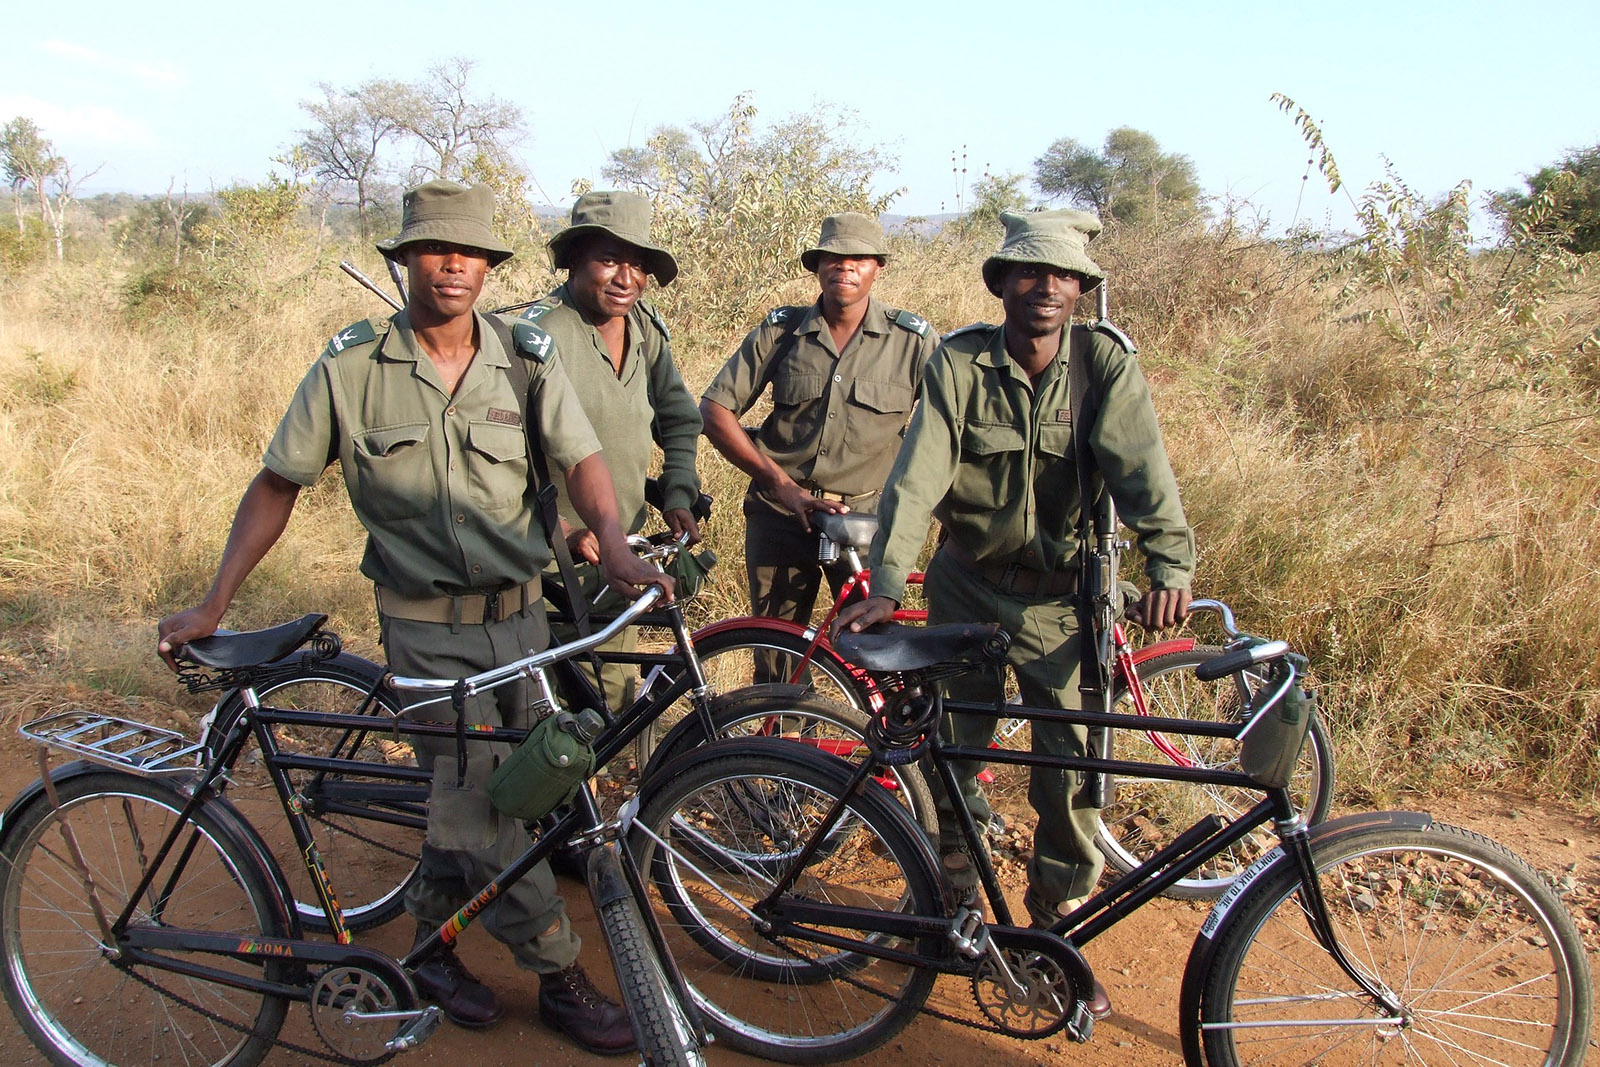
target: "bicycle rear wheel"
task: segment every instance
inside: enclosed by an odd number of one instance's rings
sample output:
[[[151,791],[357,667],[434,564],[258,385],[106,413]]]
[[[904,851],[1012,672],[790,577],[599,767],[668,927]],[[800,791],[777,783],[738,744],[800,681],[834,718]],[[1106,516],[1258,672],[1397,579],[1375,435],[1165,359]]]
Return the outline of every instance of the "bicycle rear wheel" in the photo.
[[[1095,842],[1111,867],[1126,874],[1211,811],[1229,821],[1259,802],[1259,792],[1209,784],[1119,777],[1112,803],[1102,810]],[[1243,672],[1214,682],[1197,681],[1194,667],[1222,653],[1219,647],[1196,646],[1189,650],[1158,655],[1136,666],[1150,716],[1238,723],[1256,679]],[[1160,734],[1130,729],[1114,733],[1114,754],[1117,758],[1159,764],[1170,764],[1174,757],[1157,746],[1159,741],[1199,768],[1236,769],[1240,744],[1232,739]],[[1319,718],[1314,717],[1290,785],[1291,796],[1310,824],[1323,822],[1331,805],[1334,771],[1332,748]],[[1167,895],[1188,900],[1218,897],[1237,875],[1278,842],[1270,828],[1262,828],[1169,889]],[[1125,686],[1115,694],[1113,711],[1128,714],[1135,712],[1131,691]]]
[[[824,641],[813,650],[810,640],[798,633],[761,627],[752,627],[745,629],[730,629],[711,634],[695,641],[695,648],[714,692],[727,693],[755,684],[775,682],[805,684],[819,697],[865,711],[871,707],[868,688],[859,681]],[[757,677],[758,657],[778,678]]]
[[[0,985],[23,1031],[53,1064],[75,1066],[138,1062],[252,1067],[270,1051],[288,1009],[284,997],[239,989],[157,967],[118,962],[103,941],[82,876],[65,843],[62,827],[69,823],[109,921],[117,915],[186,801],[180,792],[158,781],[111,771],[98,771],[63,779],[58,785],[59,809],[41,795],[7,825],[0,857]],[[292,936],[288,912],[259,853],[245,841],[226,808],[211,804],[201,807],[133,916],[132,923],[193,929],[247,939]],[[289,962],[252,963],[220,955],[168,952],[177,961],[271,981],[286,981]]]
[[[793,861],[847,784],[850,765],[783,741],[724,741],[699,749],[647,784],[629,847],[649,876],[650,903],[694,997],[720,1041],[742,1051],[787,1063],[825,1063],[860,1055],[886,1042],[914,1017],[933,985],[933,971],[791,936],[762,935],[751,913]],[[791,895],[840,905],[927,915],[944,915],[945,900],[924,835],[881,788],[871,784],[848,802],[843,819],[799,876]],[[912,945],[879,936],[874,941],[927,956],[940,952],[939,938],[927,937]],[[825,932],[862,941],[874,936],[840,927]]]
[[[1569,915],[1543,878],[1506,848],[1468,831],[1437,823],[1428,828],[1388,826],[1333,834],[1313,846],[1314,863],[1339,943],[1360,972],[1394,995],[1402,1008],[1396,1016],[1380,1008],[1341,969],[1310,933],[1293,864],[1284,859],[1262,873],[1219,919],[1214,912],[1196,943],[1195,954],[1209,953],[1196,1014],[1191,1014],[1189,980],[1185,980],[1184,1039],[1188,1054],[1201,1047],[1207,1064],[1416,1064],[1577,1065],[1585,1060],[1593,991],[1583,946]]]
[[[287,768],[294,795],[305,816],[349,929],[357,932],[382,925],[403,912],[405,892],[415,875],[424,831],[428,786],[375,779],[356,772],[334,774]],[[383,666],[344,652],[333,659],[291,669],[256,688],[261,704],[280,709],[374,716],[370,732],[286,725],[273,728],[277,745],[286,754],[345,758],[384,767],[416,767],[412,746],[386,729],[401,709],[395,692],[380,685]],[[259,759],[242,760],[230,776],[229,798],[262,833],[289,884],[297,914],[307,929],[327,933],[330,927],[271,780]],[[218,719],[224,723],[239,710],[236,697],[219,710]]]

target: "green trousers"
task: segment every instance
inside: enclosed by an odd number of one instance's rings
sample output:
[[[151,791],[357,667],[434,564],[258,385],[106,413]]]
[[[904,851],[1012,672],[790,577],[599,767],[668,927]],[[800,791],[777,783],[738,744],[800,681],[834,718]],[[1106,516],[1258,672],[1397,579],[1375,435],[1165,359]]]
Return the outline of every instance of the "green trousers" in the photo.
[[[497,812],[488,798],[487,781],[499,761],[509,755],[509,745],[469,740],[467,774],[460,780],[454,738],[415,738],[413,744],[420,766],[434,768],[426,840],[421,851],[419,876],[406,893],[406,910],[417,920],[435,926],[443,923],[531,845],[522,822]],[[381,635],[391,668],[398,676],[458,678],[507,663],[547,646],[549,633],[542,600],[500,622],[459,626],[380,617]],[[542,974],[562,970],[577,960],[581,943],[571,926],[548,863],[541,863],[482,911],[481,922],[491,935],[509,947],[518,965]],[[467,725],[529,727],[529,685],[520,680],[467,699]],[[408,710],[408,716],[420,721],[455,722],[448,695],[442,701]],[[432,696],[428,694],[405,694],[409,705]]]
[[[1037,707],[1078,708],[1082,703],[1077,689],[1080,661],[1078,622],[1071,597],[1020,597],[1006,592],[938,552],[930,563],[924,587],[931,626],[957,622],[997,622],[1013,638],[1007,661],[1016,677],[1023,704]],[[1103,859],[1094,843],[1099,813],[1080,799],[1081,774],[1068,771],[1034,767],[1030,771],[1029,801],[1038,817],[1028,877],[1030,888],[1045,901],[1056,903],[1090,894],[1103,868]],[[1033,752],[1076,756],[1084,754],[1087,728],[1035,721],[1031,726]],[[994,716],[947,715],[940,732],[946,740],[969,747],[987,747],[998,720]],[[984,765],[977,761],[956,761],[953,765],[961,792],[980,829],[988,820],[992,810],[976,778]],[[961,676],[946,683],[947,698],[992,703],[996,698],[994,675],[979,672]],[[941,815],[941,842],[947,845],[959,839],[950,804],[934,775],[930,776]]]
[[[794,514],[780,514],[760,504],[748,504],[745,509],[746,524],[745,555],[752,611],[756,615],[787,619],[809,626],[824,578],[834,596],[852,573],[843,559],[825,568],[818,560],[819,533],[805,530]],[[777,656],[767,652],[756,654],[754,683],[789,681]]]
[[[630,706],[634,698],[638,676],[638,667],[631,664],[601,663],[598,684],[613,715],[619,714]],[[627,606],[620,596],[607,590],[599,603],[595,605],[595,597],[606,587],[599,567],[588,563],[575,561],[575,567],[583,595],[591,606],[591,611],[611,614],[621,611]],[[629,627],[620,636],[596,648],[597,653],[615,652],[632,653],[637,647],[637,628]],[[565,622],[551,624],[551,644],[563,644],[576,640],[580,636],[575,626]],[[579,657],[572,661],[591,684],[596,684],[594,668],[588,657]],[[578,710],[576,696],[560,687],[557,696],[569,710]],[[545,579],[561,582],[560,569],[552,563],[544,572]],[[601,627],[592,624],[591,632]]]

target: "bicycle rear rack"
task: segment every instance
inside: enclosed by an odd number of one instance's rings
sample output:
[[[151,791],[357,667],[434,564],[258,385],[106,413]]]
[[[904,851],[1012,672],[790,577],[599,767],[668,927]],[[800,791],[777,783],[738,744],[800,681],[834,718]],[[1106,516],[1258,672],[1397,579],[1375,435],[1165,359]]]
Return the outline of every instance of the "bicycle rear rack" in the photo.
[[[193,775],[198,764],[197,755],[204,752],[204,746],[177,732],[125,719],[80,710],[61,713],[25,724],[20,729],[21,736],[107,766],[151,776]]]

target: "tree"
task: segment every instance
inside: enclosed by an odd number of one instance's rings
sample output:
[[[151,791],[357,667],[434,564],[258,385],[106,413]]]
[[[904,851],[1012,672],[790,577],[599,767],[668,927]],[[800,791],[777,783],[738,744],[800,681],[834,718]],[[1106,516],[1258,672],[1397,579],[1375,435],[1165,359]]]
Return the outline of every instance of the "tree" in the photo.
[[[474,63],[460,56],[431,67],[423,80],[406,85],[392,100],[390,116],[396,127],[420,141],[421,151],[409,175],[412,185],[432,177],[459,180],[480,153],[492,158],[504,155],[506,149],[520,139],[525,129],[520,109],[493,96],[478,101],[469,96],[467,84]]]
[[[13,193],[14,207],[19,234],[23,232],[22,189],[31,185],[38,202],[40,218],[48,224],[50,216],[46,183],[63,165],[62,159],[55,154],[51,142],[43,136],[35,123],[27,117],[16,117],[0,129],[0,151],[5,177]]]
[[[379,192],[381,170],[379,148],[401,129],[396,112],[412,108],[411,89],[395,81],[373,79],[356,89],[337,90],[328,82],[317,83],[323,99],[302,101],[301,106],[317,125],[301,132],[302,139],[295,149],[309,161],[312,174],[334,188],[346,188],[355,198],[338,201],[355,205],[362,239],[370,236],[368,209]]]
[[[1587,148],[1571,151],[1557,163],[1542,168],[1534,175],[1525,179],[1527,194],[1509,189],[1493,199],[1492,205],[1509,227],[1537,211],[1536,228],[1542,233],[1555,236],[1567,251],[1578,254],[1600,250],[1600,143]]]
[[[1024,175],[1016,173],[993,175],[987,173],[974,183],[971,190],[972,208],[963,216],[961,223],[964,228],[970,230],[978,227],[991,228],[999,224],[1001,213],[1009,211],[1026,211],[1029,205],[1028,199],[1021,189]]]
[[[1107,133],[1102,150],[1098,153],[1070,137],[1056,140],[1035,162],[1034,184],[1050,199],[1064,198],[1074,204],[1097,212],[1101,217],[1127,223],[1191,218],[1201,213],[1199,185],[1193,163],[1186,155],[1163,152],[1153,135],[1128,127],[1120,127]]]

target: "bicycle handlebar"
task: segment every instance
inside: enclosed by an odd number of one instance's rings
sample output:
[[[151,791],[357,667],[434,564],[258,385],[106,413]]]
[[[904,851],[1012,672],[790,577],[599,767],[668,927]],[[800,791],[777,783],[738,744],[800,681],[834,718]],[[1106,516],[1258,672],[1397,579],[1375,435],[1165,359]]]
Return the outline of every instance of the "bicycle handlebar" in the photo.
[[[1230,651],[1199,664],[1195,669],[1195,677],[1201,681],[1213,681],[1260,663],[1282,656],[1289,651],[1289,644],[1281,639]]]

